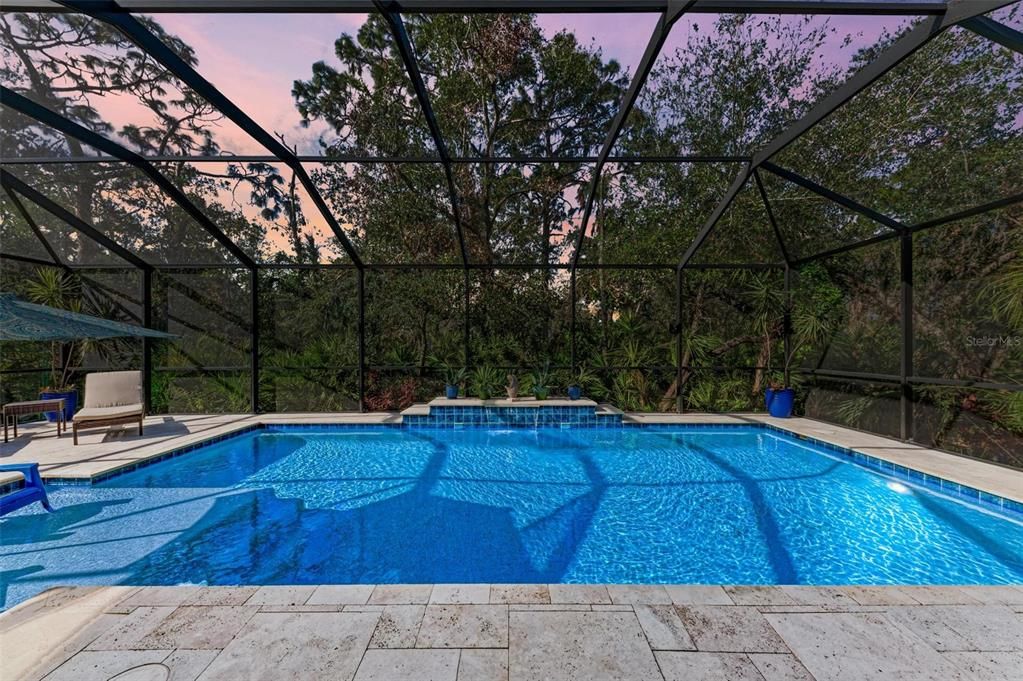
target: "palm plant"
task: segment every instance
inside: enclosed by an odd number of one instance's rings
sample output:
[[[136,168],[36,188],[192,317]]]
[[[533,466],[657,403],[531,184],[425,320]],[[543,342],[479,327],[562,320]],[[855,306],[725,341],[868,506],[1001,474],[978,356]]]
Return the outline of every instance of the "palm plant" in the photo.
[[[81,312],[81,301],[78,295],[78,284],[73,277],[63,272],[48,268],[37,270],[36,279],[29,281],[26,287],[28,298],[35,303],[73,312]],[[51,361],[50,384],[45,390],[59,393],[71,391],[74,387],[70,379],[73,367],[78,364],[86,350],[87,341],[83,339],[64,343],[57,341],[51,342]]]
[[[548,397],[550,389],[551,377],[549,362],[545,362],[542,366],[536,368],[528,375],[528,379],[532,392],[538,400],[544,400]]]
[[[478,398],[486,400],[491,398],[500,388],[502,381],[499,370],[492,366],[479,366],[472,372],[471,383],[472,389],[474,393]]]

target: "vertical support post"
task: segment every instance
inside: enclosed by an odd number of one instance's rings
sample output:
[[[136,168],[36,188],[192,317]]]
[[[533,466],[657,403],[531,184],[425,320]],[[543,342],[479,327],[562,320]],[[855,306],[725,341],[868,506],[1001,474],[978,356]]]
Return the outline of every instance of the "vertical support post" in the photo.
[[[366,377],[365,356],[365,332],[366,328],[365,317],[365,269],[360,267],[357,271],[358,322],[358,392],[359,412],[365,412]]]
[[[784,373],[783,380],[786,388],[791,387],[790,364],[792,348],[792,305],[791,286],[792,268],[787,262],[784,271],[783,316],[783,333]]]
[[[147,414],[152,410],[152,373],[153,339],[143,336],[142,343],[142,380],[144,407]],[[153,321],[152,278],[152,269],[141,269],[142,279],[141,293],[142,309],[142,324],[148,329],[152,328]]]
[[[260,413],[260,398],[259,394],[260,376],[259,346],[260,336],[259,291],[259,272],[257,267],[253,267],[250,271],[251,307],[251,340],[250,349],[251,353],[250,362],[250,387],[251,409],[253,413]]]
[[[464,364],[466,372],[470,371],[471,359],[471,348],[470,350],[471,338],[470,295],[470,271],[467,266],[464,270],[464,309],[463,352]]]
[[[571,308],[570,313],[570,342],[571,370],[574,376],[578,368],[577,361],[577,320],[576,283],[577,271],[574,267],[570,273],[570,304]]]
[[[913,429],[913,390],[909,380],[913,373],[913,248],[912,231],[904,230],[900,238],[901,319],[900,406],[900,436],[902,440],[912,440],[914,436]]]
[[[682,316],[683,309],[682,300],[682,284],[683,270],[676,267],[675,297],[676,309],[675,331],[676,361],[676,410],[679,414],[683,412],[683,365]]]

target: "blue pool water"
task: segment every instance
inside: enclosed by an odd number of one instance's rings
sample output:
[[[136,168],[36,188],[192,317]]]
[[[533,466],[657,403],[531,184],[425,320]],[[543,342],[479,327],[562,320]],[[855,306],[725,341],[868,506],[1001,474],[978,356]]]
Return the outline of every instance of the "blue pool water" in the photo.
[[[7,607],[51,586],[63,584],[271,584],[493,582],[800,584],[1023,584],[1023,523],[869,471],[800,441],[767,430],[595,429],[423,430],[368,428],[342,431],[255,431],[99,484],[50,488],[55,513],[47,515],[36,505],[0,521],[0,603]]]

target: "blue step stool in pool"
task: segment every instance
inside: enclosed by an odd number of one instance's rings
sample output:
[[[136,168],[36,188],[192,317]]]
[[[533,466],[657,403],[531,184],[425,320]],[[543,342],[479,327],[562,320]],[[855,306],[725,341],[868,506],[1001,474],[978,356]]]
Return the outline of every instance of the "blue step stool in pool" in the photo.
[[[26,464],[8,464],[0,465],[0,472],[21,472],[25,478],[24,487],[8,494],[0,496],[0,517],[36,501],[40,502],[46,510],[52,512],[52,508],[50,504],[36,463],[28,463]]]

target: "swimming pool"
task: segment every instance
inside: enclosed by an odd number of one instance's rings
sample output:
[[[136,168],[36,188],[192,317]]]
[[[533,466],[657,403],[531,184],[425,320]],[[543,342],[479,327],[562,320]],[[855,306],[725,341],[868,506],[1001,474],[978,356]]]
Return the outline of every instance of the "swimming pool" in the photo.
[[[765,428],[686,428],[416,429],[370,426],[340,430],[278,427],[253,431],[93,486],[51,486],[55,514],[45,514],[36,505],[0,520],[0,603],[7,607],[51,586],[69,584],[175,584],[472,583],[951,584],[1023,583],[1023,525],[1013,513],[999,514],[863,468],[814,445]]]

